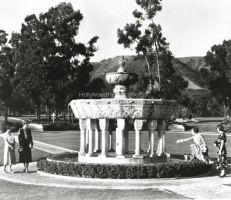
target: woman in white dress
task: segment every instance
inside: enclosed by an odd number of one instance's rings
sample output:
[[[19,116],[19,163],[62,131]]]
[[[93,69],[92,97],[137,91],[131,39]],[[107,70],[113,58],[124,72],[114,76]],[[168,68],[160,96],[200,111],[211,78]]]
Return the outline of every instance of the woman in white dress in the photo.
[[[212,164],[212,162],[209,157],[208,154],[208,149],[205,141],[203,137],[199,132],[199,129],[196,127],[195,126],[192,130],[192,135],[194,136],[184,139],[177,140],[177,143],[188,141],[193,139],[194,143],[190,145],[191,153],[192,153],[191,158],[192,159],[197,158],[197,159],[202,161],[206,163],[207,164]]]
[[[6,166],[9,165],[10,169],[9,173],[14,173],[14,171],[12,169],[12,164],[16,164],[15,149],[15,139],[13,135],[11,133],[11,126],[6,126],[7,131],[4,134],[5,147],[4,148],[4,172],[6,172]]]

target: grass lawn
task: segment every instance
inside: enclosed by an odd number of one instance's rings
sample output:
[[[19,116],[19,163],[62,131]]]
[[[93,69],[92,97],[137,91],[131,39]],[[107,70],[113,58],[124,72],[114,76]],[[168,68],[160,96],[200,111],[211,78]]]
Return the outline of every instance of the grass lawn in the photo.
[[[80,142],[80,133],[76,131],[65,131],[63,132],[33,132],[33,139],[42,142],[74,150],[79,150]],[[190,151],[189,146],[192,142],[192,141],[176,144],[176,140],[180,139],[184,139],[190,137],[191,135],[190,131],[182,133],[172,132],[166,132],[166,150],[168,153],[175,154],[190,154]],[[209,150],[209,156],[215,158],[217,154],[217,148],[213,146],[214,141],[217,139],[218,135],[204,135],[202,134],[206,140]],[[141,147],[145,152],[148,148],[148,132],[143,131],[141,137]],[[129,135],[129,151],[133,151],[134,153],[135,147],[135,132],[130,130]],[[231,148],[229,144],[230,143],[229,139],[231,135],[231,134],[227,134],[227,145],[226,143],[228,154],[228,156],[230,151],[231,153]],[[115,138],[115,132],[113,135],[113,142],[114,148],[116,143]],[[157,147],[157,134],[155,137],[155,144]]]
[[[43,131],[45,132],[32,131],[33,139],[42,142],[66,148],[73,150],[79,150],[80,140],[80,131]],[[185,132],[166,132],[166,152],[174,154],[190,154],[189,146],[192,142],[192,141],[176,144],[176,140],[186,138],[191,136],[190,131]],[[198,123],[192,123],[187,125],[192,126],[197,126],[200,130],[203,135],[203,132],[216,134],[215,129],[221,120],[221,118],[204,118]],[[218,135],[204,135],[206,141],[209,149],[209,153],[210,157],[215,158],[217,154],[217,149],[213,145],[214,141],[217,139]],[[147,131],[142,131],[141,138],[141,147],[145,152],[148,148],[148,140],[149,136]],[[135,148],[135,131],[129,131],[129,151],[134,152]],[[48,155],[48,153],[38,150],[34,148],[32,153],[34,162],[40,157],[43,156]],[[4,143],[2,138],[0,138],[0,146],[3,148],[0,148],[0,166],[2,163],[3,157],[3,151]],[[227,145],[228,157],[230,151],[231,153],[231,148],[229,144],[229,139],[231,135],[227,132],[227,142],[226,147]],[[115,135],[116,135],[114,131],[113,138],[113,144],[115,149],[116,140]],[[157,132],[155,138],[155,145],[157,145]],[[18,153],[15,154],[18,156]]]
[[[51,144],[74,150],[79,150],[80,140],[80,131],[64,131],[60,132],[56,131],[51,131],[49,132],[33,132],[33,136],[34,140],[36,140],[50,144]],[[171,132],[166,132],[166,152],[174,154],[190,154],[189,146],[192,141],[176,144],[176,140],[186,138],[191,136],[191,132],[188,131],[183,133]],[[201,118],[199,123],[188,123],[187,126],[197,126],[203,135],[203,132],[216,134],[216,126],[220,123],[223,118]],[[217,153],[217,149],[213,145],[214,141],[217,139],[218,135],[204,135],[206,141],[209,149],[209,155],[214,158],[216,157]],[[141,136],[141,146],[144,151],[148,149],[148,144],[149,136],[147,131],[142,131]],[[135,131],[129,131],[129,151],[134,151],[135,147]],[[227,138],[227,149],[229,153],[231,149],[229,147],[229,136]],[[114,131],[113,137],[113,141],[114,149],[116,142],[115,133]],[[157,132],[155,138],[155,145],[157,145]]]
[[[221,122],[223,118],[200,118],[198,123],[187,123],[185,124],[191,127],[193,126],[197,126],[202,133],[205,132],[216,132],[216,128],[219,123],[220,125],[220,121]]]
[[[75,131],[42,131],[44,132],[38,131],[32,131],[33,140],[35,140],[49,144],[50,144],[73,150],[79,150],[79,132]]]

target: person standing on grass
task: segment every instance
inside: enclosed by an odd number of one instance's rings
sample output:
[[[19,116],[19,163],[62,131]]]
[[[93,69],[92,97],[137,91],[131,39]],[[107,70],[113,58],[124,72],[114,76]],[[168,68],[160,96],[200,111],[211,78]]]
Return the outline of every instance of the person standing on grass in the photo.
[[[214,143],[214,146],[218,147],[217,166],[216,168],[219,169],[220,167],[221,171],[220,177],[222,177],[226,176],[225,168],[226,169],[228,165],[227,164],[227,159],[226,140],[226,134],[223,126],[222,125],[218,125],[217,128],[218,133],[220,133],[219,137],[218,135],[218,141],[217,139]]]
[[[23,128],[19,129],[18,135],[18,139],[20,148],[19,157],[19,163],[23,163],[24,165],[24,167],[23,172],[29,173],[28,172],[29,163],[33,161],[32,160],[31,150],[33,147],[33,141],[31,131],[28,127],[29,123],[29,121],[27,120],[22,122],[23,124]]]
[[[178,143],[186,141],[193,140],[194,142],[195,143],[190,145],[191,155],[191,159],[197,158],[197,159],[202,161],[206,163],[207,164],[211,164],[214,162],[212,161],[211,161],[208,155],[208,148],[205,141],[203,137],[199,132],[199,129],[197,127],[193,127],[192,130],[192,135],[194,136],[185,139],[181,139],[176,141]]]
[[[4,167],[4,173],[6,173],[6,166],[9,165],[10,169],[9,173],[14,173],[14,171],[12,169],[12,165],[15,164],[16,164],[15,149],[15,139],[13,135],[11,133],[11,126],[6,125],[6,132],[4,134],[5,147],[4,148],[4,163],[3,161]]]

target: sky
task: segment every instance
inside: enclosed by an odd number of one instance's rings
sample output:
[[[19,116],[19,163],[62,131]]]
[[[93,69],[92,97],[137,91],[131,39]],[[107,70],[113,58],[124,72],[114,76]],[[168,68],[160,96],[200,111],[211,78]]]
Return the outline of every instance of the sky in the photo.
[[[99,39],[96,45],[98,49],[91,61],[100,61],[104,59],[112,58],[118,55],[135,55],[135,50],[125,49],[117,43],[117,29],[122,28],[128,23],[132,23],[136,19],[131,15],[135,9],[139,9],[134,0],[0,0],[0,28],[10,34],[13,32],[20,32],[21,25],[27,15],[34,14],[39,15],[40,13],[48,11],[49,8],[57,5],[61,2],[70,2],[75,10],[80,10],[84,17],[81,23],[77,41],[87,43],[93,37],[97,35]],[[215,44],[221,44],[223,40],[231,39],[231,0],[162,0],[162,11],[156,14],[155,23],[162,25],[162,32],[170,44],[170,49],[175,57],[205,56],[207,51]]]

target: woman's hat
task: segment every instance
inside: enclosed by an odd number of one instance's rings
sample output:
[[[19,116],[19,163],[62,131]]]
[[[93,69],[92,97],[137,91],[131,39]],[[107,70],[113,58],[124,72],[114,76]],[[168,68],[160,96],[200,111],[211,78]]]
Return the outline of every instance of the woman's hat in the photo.
[[[220,124],[217,126],[217,127],[219,131],[224,131],[224,126]]]

